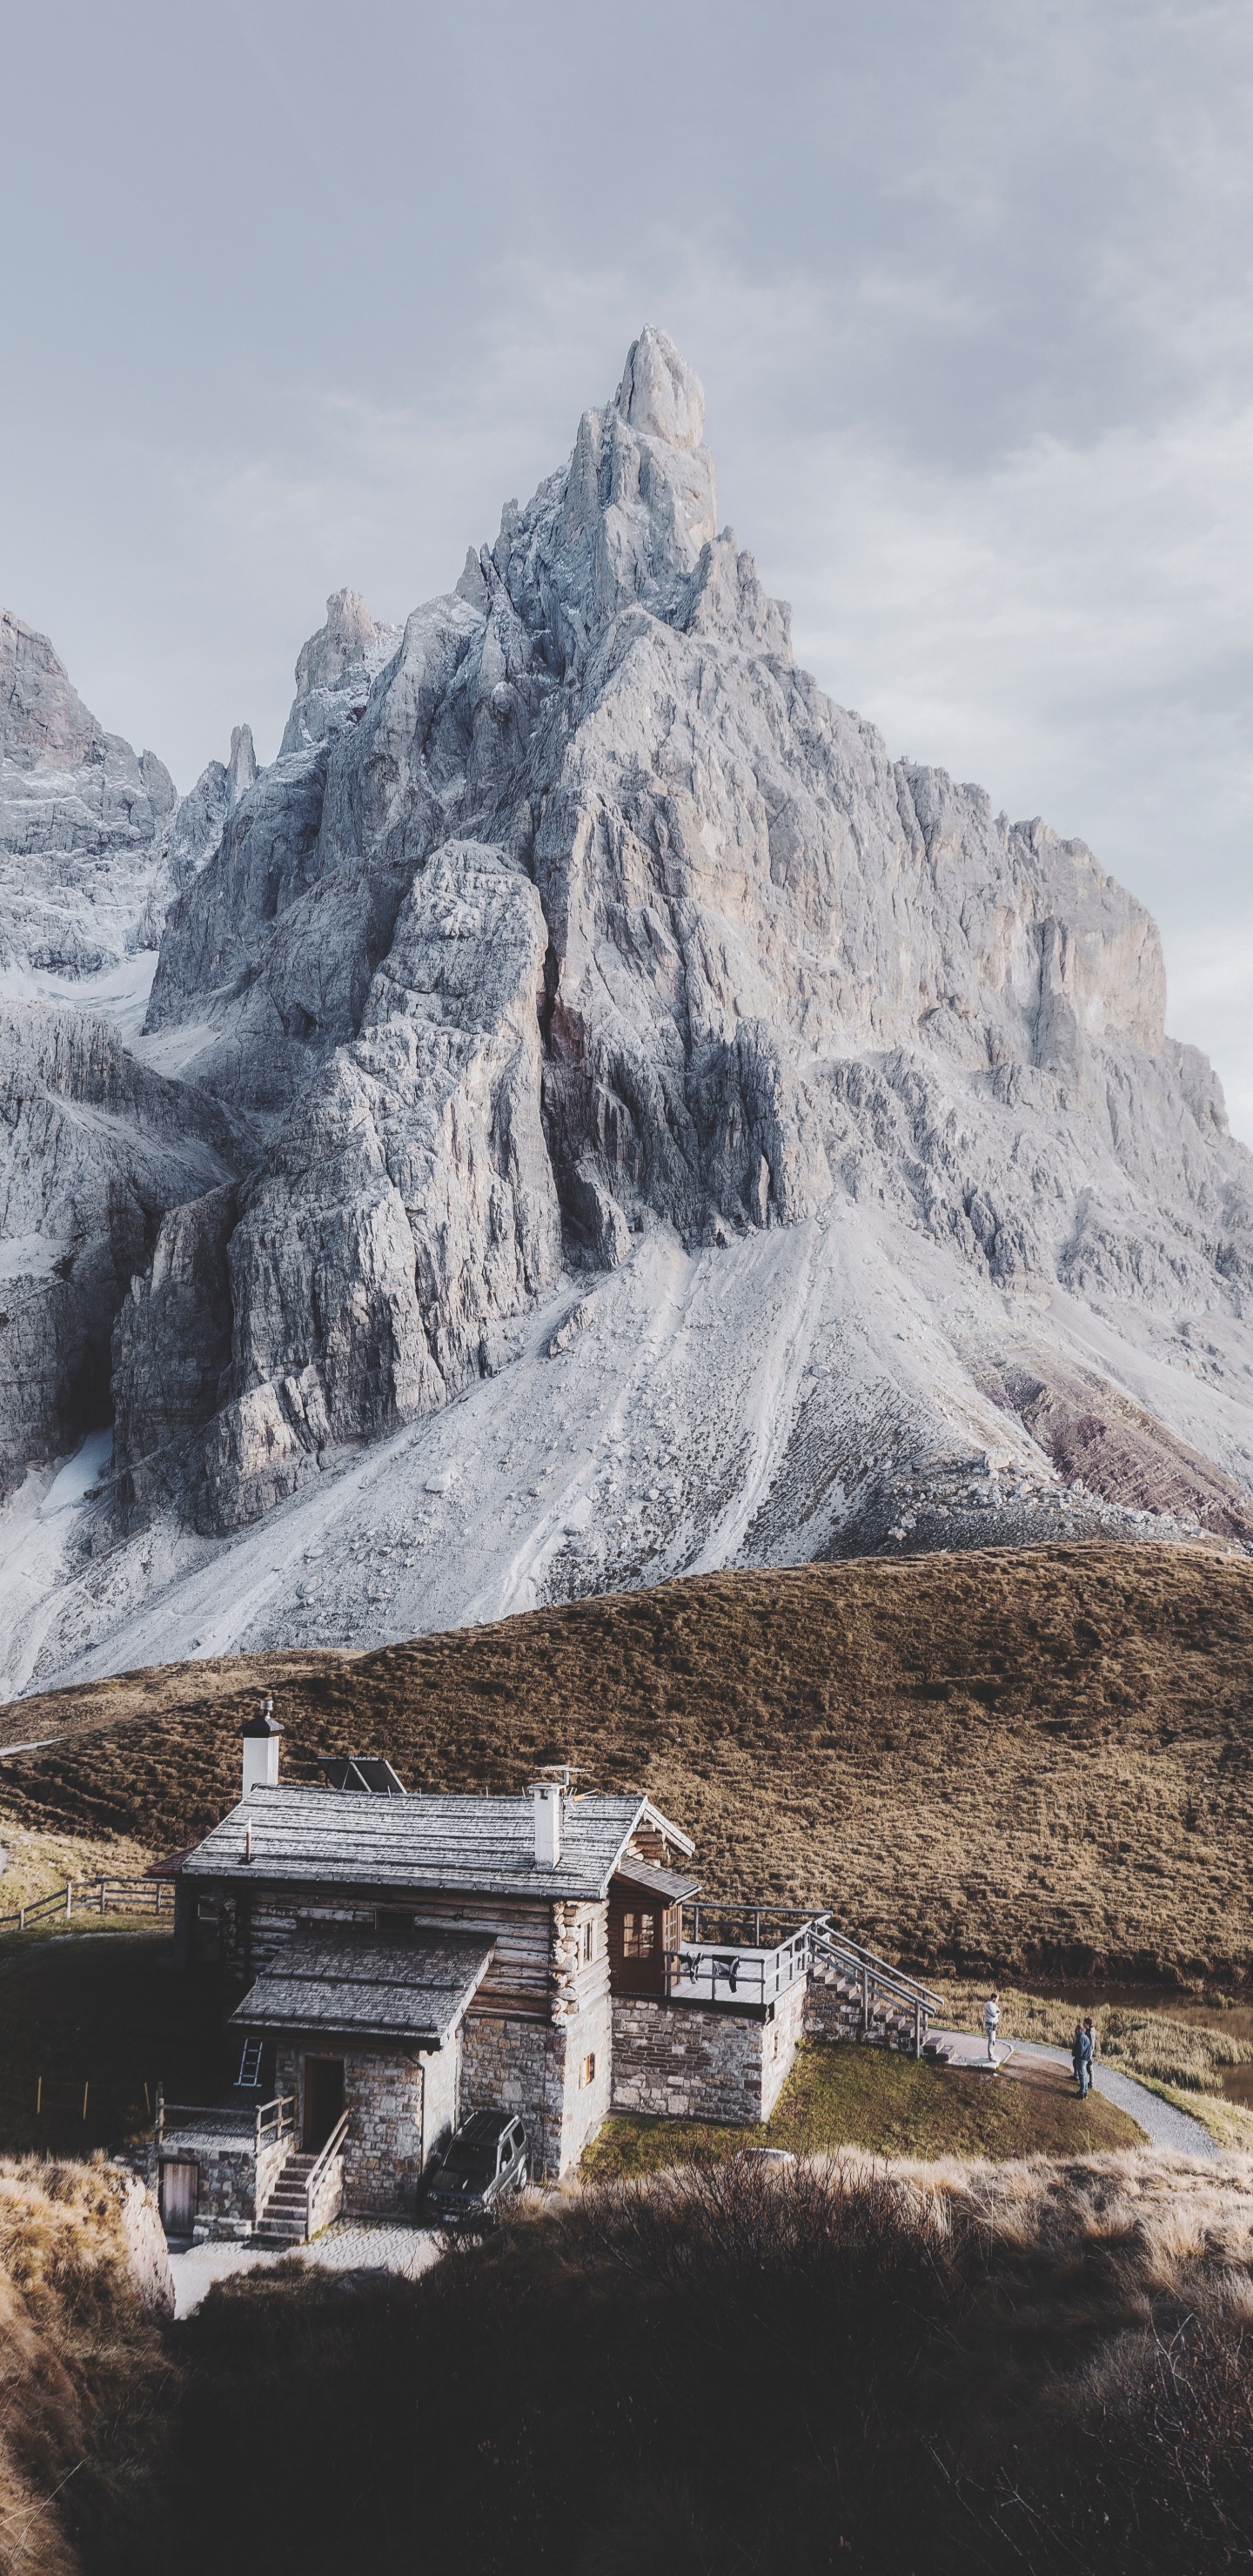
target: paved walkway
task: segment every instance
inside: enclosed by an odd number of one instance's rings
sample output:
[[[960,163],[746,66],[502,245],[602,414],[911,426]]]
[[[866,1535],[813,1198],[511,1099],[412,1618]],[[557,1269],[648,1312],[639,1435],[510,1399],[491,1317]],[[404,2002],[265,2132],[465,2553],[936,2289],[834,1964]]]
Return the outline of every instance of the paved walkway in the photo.
[[[1094,2088],[1133,2118],[1144,2131],[1152,2145],[1175,2153],[1215,2160],[1222,2151],[1202,2122],[1176,2108],[1133,2078],[1115,2070],[1098,2059],[1093,2072]],[[936,2030],[930,2035],[945,2046],[949,2064],[987,2068],[986,2040],[972,2033]],[[998,2062],[1011,2052],[1018,2057],[1069,2065],[1071,2056],[1064,2048],[1036,2042],[998,2042]]]
[[[196,2309],[214,2282],[238,2273],[270,2268],[289,2252],[307,2264],[334,2271],[388,2270],[414,2279],[438,2259],[443,2239],[435,2232],[397,2221],[357,2219],[335,2221],[311,2243],[284,2249],[263,2248],[244,2242],[216,2242],[170,2251],[170,2267],[175,2289],[176,2315],[184,2318]]]

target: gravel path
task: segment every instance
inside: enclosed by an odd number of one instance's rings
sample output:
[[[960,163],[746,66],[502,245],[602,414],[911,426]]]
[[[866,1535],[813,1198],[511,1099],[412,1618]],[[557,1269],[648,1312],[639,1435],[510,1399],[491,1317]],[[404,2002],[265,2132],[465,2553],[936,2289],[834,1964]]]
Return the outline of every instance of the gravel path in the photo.
[[[1175,2107],[1132,2078],[1098,2061],[1093,2072],[1094,2088],[1137,2122],[1154,2147],[1195,2157],[1215,2160],[1222,2151],[1203,2123]],[[986,2044],[982,2038],[970,2033],[935,2030],[932,2036],[944,2043],[951,2065],[986,2066]],[[1069,2065],[1069,2052],[1064,2048],[1042,2043],[1012,2042],[1014,2055]]]
[[[289,2252],[307,2264],[334,2271],[387,2270],[415,2278],[437,2261],[443,2241],[437,2233],[398,2221],[357,2219],[335,2221],[311,2243],[284,2249],[269,2249],[242,2242],[213,2242],[170,2252],[170,2265],[175,2291],[177,2317],[191,2315],[215,2282],[239,2273],[270,2268]]]

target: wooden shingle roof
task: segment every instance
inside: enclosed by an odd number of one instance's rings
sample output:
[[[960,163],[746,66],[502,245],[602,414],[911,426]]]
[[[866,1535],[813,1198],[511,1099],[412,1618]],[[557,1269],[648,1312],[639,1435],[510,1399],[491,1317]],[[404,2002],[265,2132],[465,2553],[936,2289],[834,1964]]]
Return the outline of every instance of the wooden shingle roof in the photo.
[[[327,1933],[301,1932],[289,1939],[259,1976],[230,2019],[244,2029],[383,2038],[439,2047],[456,2026],[485,1973],[495,1944],[481,1936],[441,1932],[421,1937],[342,1930]]]
[[[181,1863],[179,1875],[188,1879],[495,1894],[527,1894],[551,1900],[587,1901],[602,1898],[634,1830],[646,1821],[687,1853],[692,1845],[639,1794],[574,1796],[563,1807],[561,1859],[553,1869],[535,1861],[533,1811],[529,1795],[486,1797],[422,1793],[386,1798],[301,1786],[256,1787]],[[252,1825],[252,1861],[244,1861],[246,1824]]]

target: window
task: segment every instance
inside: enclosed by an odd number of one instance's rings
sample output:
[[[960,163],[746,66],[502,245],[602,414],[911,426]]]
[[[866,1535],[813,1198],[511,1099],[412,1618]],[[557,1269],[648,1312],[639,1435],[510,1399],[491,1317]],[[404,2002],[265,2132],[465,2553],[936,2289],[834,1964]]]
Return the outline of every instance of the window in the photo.
[[[650,1912],[637,1912],[627,1909],[623,1917],[623,1956],[628,1959],[642,1959],[651,1957],[654,1948],[655,1930],[655,1916]]]
[[[197,1906],[197,1916],[199,1920],[216,1922],[218,1918],[218,1906],[216,1898],[203,1896],[198,1899]]]
[[[594,1923],[590,1920],[583,1925],[582,1946],[582,1958],[584,1963],[590,1963],[594,1955]]]
[[[596,2074],[596,2059],[595,2052],[590,2052],[582,2059],[580,2070],[580,2086],[585,2089],[594,2083]]]

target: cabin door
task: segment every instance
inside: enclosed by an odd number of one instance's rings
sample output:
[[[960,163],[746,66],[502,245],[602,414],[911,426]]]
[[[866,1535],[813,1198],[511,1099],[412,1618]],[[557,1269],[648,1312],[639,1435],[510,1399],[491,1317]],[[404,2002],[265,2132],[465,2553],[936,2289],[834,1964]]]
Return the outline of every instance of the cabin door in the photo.
[[[344,2106],[344,2063],[342,2059],[306,2055],[304,2062],[304,2101],[303,2146],[305,2153],[317,2154],[340,2120]]]
[[[191,2236],[196,2218],[198,2205],[199,2166],[196,2161],[162,2161],[160,2173],[160,2204],[162,2220],[167,2234],[173,2236]]]

